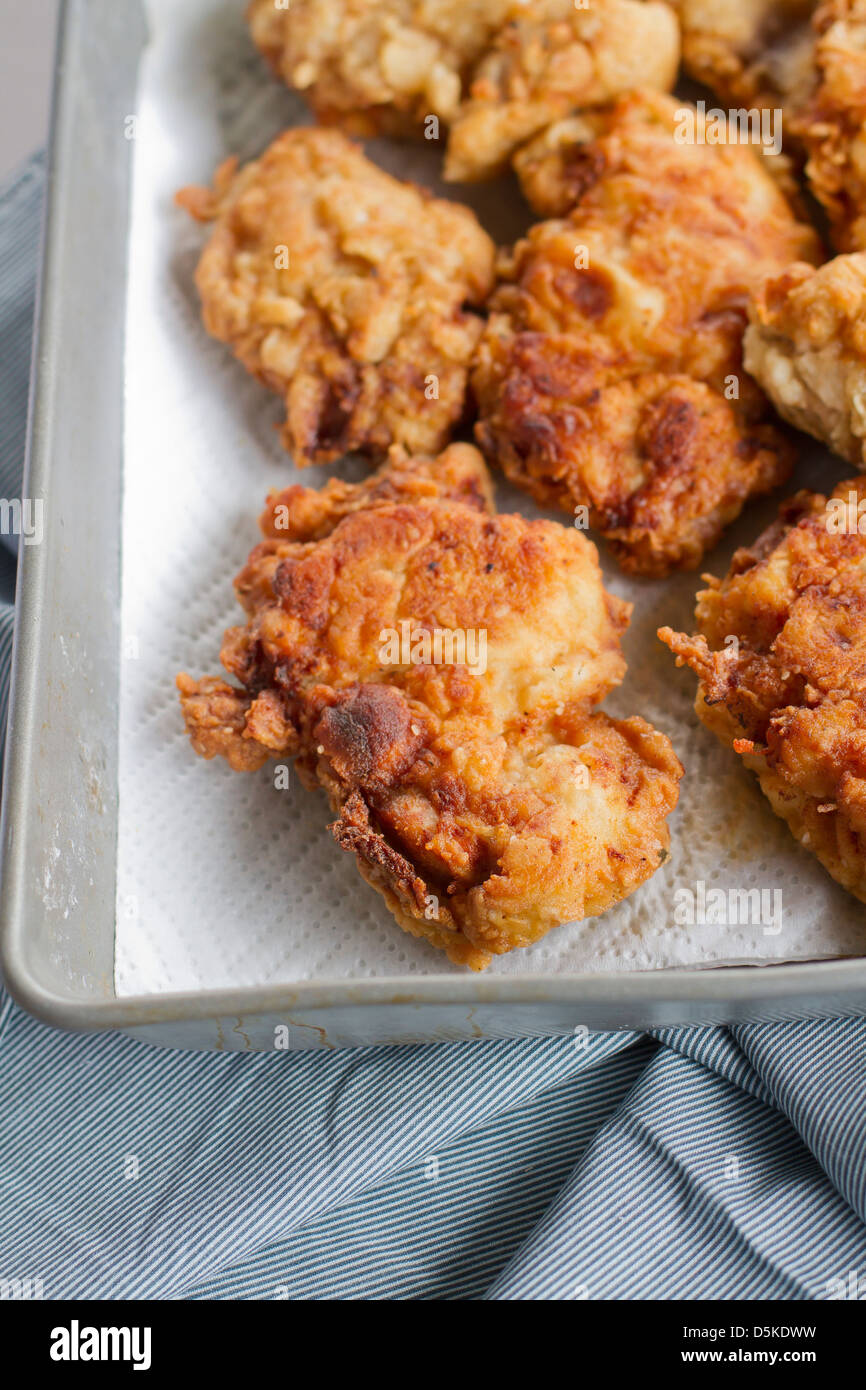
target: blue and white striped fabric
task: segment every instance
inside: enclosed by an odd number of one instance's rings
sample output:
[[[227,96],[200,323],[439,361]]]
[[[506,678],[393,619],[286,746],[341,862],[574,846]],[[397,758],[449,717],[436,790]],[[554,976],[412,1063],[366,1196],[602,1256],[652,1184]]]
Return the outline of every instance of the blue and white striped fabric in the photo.
[[[162,1051],[124,1037],[66,1035],[43,1027],[0,994],[0,1281],[29,1281],[45,1298],[274,1299],[826,1299],[866,1291],[866,1020],[749,1027],[324,1053],[206,1054]],[[0,488],[8,498],[19,492],[42,165],[36,160],[0,197]],[[0,617],[0,663],[8,666],[9,602]]]

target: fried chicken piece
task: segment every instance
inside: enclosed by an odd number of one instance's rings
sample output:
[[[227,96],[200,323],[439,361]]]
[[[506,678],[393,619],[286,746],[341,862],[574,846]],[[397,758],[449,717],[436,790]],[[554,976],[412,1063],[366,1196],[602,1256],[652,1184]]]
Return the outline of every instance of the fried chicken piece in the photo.
[[[542,218],[560,217],[572,211],[605,169],[605,157],[601,143],[611,129],[611,108],[603,108],[572,115],[551,124],[515,152],[511,162],[524,195],[532,210]],[[654,119],[651,105],[639,100],[632,113],[632,121],[650,122]],[[627,122],[628,101],[619,101],[618,108],[620,121]]]
[[[295,485],[269,495],[266,507],[259,519],[260,528],[266,537],[310,541],[322,539],[332,531],[337,521],[356,511],[387,503],[419,503],[439,499],[457,502],[487,513],[495,511],[492,482],[481,455],[472,446],[452,445],[436,458],[429,460],[412,459],[399,445],[389,450],[388,465],[359,483],[348,483],[333,477],[319,490]]]
[[[819,0],[676,0],[672,0],[681,20],[684,70],[716,92],[727,110],[748,121],[753,132],[755,120],[761,120],[761,139],[778,138],[782,144],[781,150],[764,149],[766,167],[804,218],[809,217],[799,181],[806,152],[792,130],[795,113],[808,99],[815,85],[815,35],[810,22]]]
[[[472,68],[517,6],[514,0],[293,0],[289,9],[278,9],[271,0],[252,0],[247,13],[254,41],[277,74],[290,86],[303,92],[320,121],[339,124],[354,135],[412,134],[430,114],[448,122],[457,115]]]
[[[430,133],[425,125],[432,116],[453,127],[446,162],[446,178],[466,181],[490,176],[505,166],[513,148],[544,126],[581,106],[606,103],[638,83],[670,90],[679,64],[679,26],[665,0],[596,0],[582,9],[572,0],[420,0],[293,0],[289,10],[276,9],[272,0],[254,0],[247,12],[255,42],[278,75],[306,96],[319,119],[358,135]]]
[[[271,497],[262,528],[265,535],[235,583],[248,624],[226,632],[221,661],[238,683],[178,676],[181,703],[194,749],[204,757],[223,756],[238,771],[260,766],[270,757],[293,757],[306,786],[324,786],[337,817],[333,832],[407,932],[427,939],[455,961],[482,970],[494,955],[532,944],[559,923],[600,913],[639,887],[668,855],[667,815],[675,806],[682,769],[667,738],[640,719],[612,720],[594,708],[625,674],[620,641],[631,607],[604,592],[595,546],[572,528],[492,512],[481,456],[469,445],[454,445],[437,460],[392,458],[372,484],[328,486],[320,495],[297,487]]]
[[[331,461],[353,450],[379,460],[395,442],[417,453],[441,448],[464,410],[468,365],[483,324],[465,305],[481,305],[493,282],[494,246],[468,208],[438,199],[383,172],[337,131],[300,128],[284,132],[259,159],[239,171],[233,158],[218,169],[214,190],[186,188],[177,199],[197,219],[216,223],[195,272],[207,331],[228,344],[250,372],[285,397],[287,417],[281,438],[299,466]]]
[[[809,99],[798,106],[791,124],[792,132],[805,147],[808,154],[806,170],[811,190],[827,212],[832,227],[835,246],[844,252],[866,249],[866,0],[822,0],[812,20],[816,38],[814,52],[815,84]]]
[[[814,40],[811,20],[819,0],[709,0],[671,0],[681,22],[684,69],[694,78],[711,88],[728,105],[789,110],[807,98],[812,87]]]
[[[479,347],[472,381],[481,416],[475,432],[486,455],[543,504],[586,509],[586,520],[606,537],[623,568],[655,576],[696,565],[748,499],[783,482],[791,465],[791,446],[767,420],[766,399],[742,369],[742,339],[750,291],[792,258],[816,259],[820,249],[813,229],[798,223],[756,154],[744,146],[680,142],[683,105],[656,93],[635,93],[605,111],[581,119],[592,138],[553,154],[553,166],[517,164],[533,202],[573,202],[569,215],[540,223],[498,264],[499,285],[490,302],[491,316]]]
[[[699,594],[696,618],[699,634],[693,638],[663,627],[658,636],[700,679],[696,710],[702,721],[754,771],[776,814],[786,821],[797,841],[814,853],[837,882],[866,901],[866,477],[838,486],[830,499],[803,491],[781,509],[780,520],[750,549],[737,551],[725,581],[709,580],[711,588]]]
[[[783,109],[786,146],[800,163],[805,156],[808,185],[829,216],[835,246],[843,252],[866,249],[866,0],[725,0],[679,0],[685,65],[691,73],[718,91],[724,99],[753,107]],[[787,165],[787,155],[769,163]]]
[[[818,269],[800,262],[766,282],[750,308],[750,324],[744,340],[745,367],[759,381],[781,415],[798,428],[810,433],[857,467],[866,470],[866,252],[837,257]]]
[[[637,85],[667,91],[674,85],[679,65],[679,31],[677,21],[667,4],[654,0],[595,0],[589,8],[577,9],[573,0],[534,0],[531,5],[515,6],[512,22],[502,29],[475,71],[468,96],[451,128],[445,164],[446,179],[469,181],[490,176],[504,169],[515,150],[540,130],[581,108],[605,105]]]

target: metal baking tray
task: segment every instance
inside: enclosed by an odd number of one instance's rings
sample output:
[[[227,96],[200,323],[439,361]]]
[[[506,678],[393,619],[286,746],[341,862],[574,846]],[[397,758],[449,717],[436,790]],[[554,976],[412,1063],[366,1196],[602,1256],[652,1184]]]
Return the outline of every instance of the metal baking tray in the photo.
[[[28,464],[25,496],[45,499],[43,544],[21,547],[10,725],[6,752],[0,940],[4,976],[15,999],[34,1015],[61,1028],[122,1030],[156,1043],[193,1048],[267,1049],[286,1044],[300,1048],[568,1033],[580,1028],[603,1029],[866,1013],[866,960],[609,975],[442,976],[276,984],[270,987],[116,998],[113,980],[116,868],[124,319],[131,145],[123,136],[125,118],[135,110],[136,73],[147,35],[140,0],[65,0],[60,29]]]

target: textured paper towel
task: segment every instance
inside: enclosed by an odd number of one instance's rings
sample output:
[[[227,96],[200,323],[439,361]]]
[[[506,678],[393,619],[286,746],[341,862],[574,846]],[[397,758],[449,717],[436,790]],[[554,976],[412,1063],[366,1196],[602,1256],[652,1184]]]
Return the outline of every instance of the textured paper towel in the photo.
[[[442,956],[399,930],[379,898],[330,838],[325,796],[304,791],[292,774],[289,790],[276,790],[272,767],[245,777],[193,757],[183,730],[173,683],[177,670],[216,674],[222,631],[240,618],[230,582],[258,537],[255,519],[268,490],[297,476],[274,436],[281,405],[202,330],[192,277],[203,234],[171,201],[183,183],[209,181],[214,167],[228,152],[251,158],[284,126],[307,118],[303,106],[268,75],[248,39],[241,0],[149,0],[151,40],[143,66],[134,136],[134,192],[131,230],[124,508],[119,856],[116,979],[119,994],[333,977],[378,977],[455,971]],[[654,633],[662,621],[690,630],[698,580],[693,574],[658,583],[627,581],[603,556],[608,587],[636,604],[625,646],[629,669],[625,684],[603,707],[614,715],[641,714],[670,735],[686,768],[669,861],[637,894],[600,919],[561,927],[534,948],[493,962],[496,973],[609,971],[839,956],[866,949],[866,911],[832,882],[772,813],[753,780],[697,721],[693,713],[694,678],[676,668]],[[676,889],[714,888],[782,892],[782,930],[774,936],[750,924],[676,925]],[[526,225],[526,212],[515,186],[501,184],[467,192],[494,239],[507,242]],[[436,145],[376,145],[370,151],[393,171],[435,186],[440,153]],[[776,511],[772,502],[753,507],[704,567],[721,574],[735,545],[751,540]],[[826,455],[813,452],[794,484],[830,487],[846,470]],[[537,514],[519,493],[500,488],[499,506]],[[318,485],[326,471],[313,468],[303,481]]]

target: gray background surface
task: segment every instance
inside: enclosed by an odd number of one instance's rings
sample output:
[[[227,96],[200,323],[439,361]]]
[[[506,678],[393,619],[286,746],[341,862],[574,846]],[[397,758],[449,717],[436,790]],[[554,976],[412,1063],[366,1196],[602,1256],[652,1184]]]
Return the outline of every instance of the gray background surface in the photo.
[[[6,178],[24,158],[43,143],[47,135],[56,20],[60,0],[0,0],[0,181]]]

